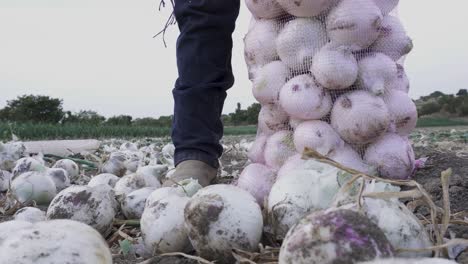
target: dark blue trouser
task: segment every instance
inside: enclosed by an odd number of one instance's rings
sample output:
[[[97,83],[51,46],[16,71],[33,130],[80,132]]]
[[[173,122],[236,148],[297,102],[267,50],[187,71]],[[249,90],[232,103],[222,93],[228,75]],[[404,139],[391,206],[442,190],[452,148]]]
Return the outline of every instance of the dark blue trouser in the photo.
[[[235,22],[239,12],[240,0],[175,0],[175,16],[180,30],[180,34],[177,43],[177,61],[179,76],[176,82],[173,94],[175,102],[172,137],[176,149],[175,154],[175,163],[177,164],[185,160],[200,160],[216,168],[219,166],[218,160],[223,150],[219,142],[223,134],[223,126],[221,120],[221,115],[227,90],[233,85],[234,81],[231,64],[232,48],[232,33],[235,27]]]

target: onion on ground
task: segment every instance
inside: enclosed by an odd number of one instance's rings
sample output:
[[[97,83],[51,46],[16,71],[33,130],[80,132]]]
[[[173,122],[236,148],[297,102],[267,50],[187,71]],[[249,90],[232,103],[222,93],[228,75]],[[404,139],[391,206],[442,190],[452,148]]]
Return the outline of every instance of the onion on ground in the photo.
[[[46,216],[45,212],[35,207],[23,207],[16,212],[13,217],[15,221],[24,221],[32,223],[34,223],[42,221],[46,221]]]
[[[143,180],[146,187],[153,187],[157,188],[161,187],[161,183],[164,178],[166,173],[168,170],[168,166],[166,165],[154,165],[150,166],[144,166],[139,168],[136,172],[137,177]]]
[[[6,239],[4,239],[0,246],[0,258],[3,263],[33,263],[38,264],[61,263],[93,263],[112,264],[112,256],[109,248],[106,242],[99,233],[87,225],[75,221],[67,220],[54,220],[25,225],[23,221],[15,221],[5,222],[0,224],[0,229],[9,228],[15,228],[16,232],[11,232]]]
[[[69,177],[67,171],[61,168],[50,168],[46,170],[46,174],[55,184],[57,191],[58,192],[70,186],[71,185]]]
[[[0,170],[0,192],[2,192],[7,191],[10,187],[11,180],[12,176],[10,172],[4,170]]]
[[[116,184],[120,179],[120,178],[113,174],[107,173],[101,173],[103,174],[99,174],[91,178],[92,179],[88,182],[88,186],[93,187],[103,184],[107,185],[112,188],[114,188]]]
[[[20,203],[24,204],[28,204],[34,202],[39,205],[48,205],[52,200],[55,196],[57,192],[56,187],[54,181],[50,178],[43,172],[32,171],[21,174],[14,179],[11,183],[11,191],[13,195]]]
[[[393,248],[380,228],[363,215],[351,210],[335,209],[333,210],[314,212],[303,219],[289,231],[284,240],[280,251],[279,260],[279,264],[306,263],[310,264],[329,263],[352,263],[373,260],[377,258],[393,257],[394,252]]]
[[[184,226],[184,208],[190,199],[185,194],[172,187],[163,187],[152,192],[146,200],[146,204],[141,219],[141,230],[144,243],[148,251],[153,253],[186,252],[191,249],[191,247],[187,232]]]
[[[122,212],[127,219],[140,219],[143,213],[145,206],[146,200],[148,197],[156,188],[152,187],[146,187],[134,191],[125,196],[122,200],[121,204],[121,208]]]
[[[74,161],[67,159],[61,159],[63,160],[59,160],[54,164],[53,168],[61,168],[67,171],[68,176],[71,182],[78,180],[79,176],[79,166]]]
[[[124,175],[119,181],[117,181],[114,187],[115,195],[118,197],[122,198],[126,195],[127,195],[133,191],[146,187],[144,179],[135,174]]]
[[[42,172],[46,170],[46,168],[43,161],[40,161],[31,157],[27,157],[19,159],[15,162],[15,166],[12,171],[12,180],[13,180],[18,176],[26,172],[34,171],[38,172]]]
[[[69,219],[81,222],[91,226],[105,236],[111,231],[114,218],[116,213],[117,203],[111,188],[106,185],[99,185],[95,187],[85,186],[72,186],[58,193],[49,206],[46,214],[48,219]]]
[[[201,190],[195,195],[190,200],[186,206],[184,214],[186,227],[192,244],[199,256],[211,260],[216,260],[221,263],[229,263],[234,262],[232,251],[233,248],[249,251],[256,251],[262,235],[263,223],[262,213],[260,207],[252,195],[236,186],[228,185],[212,185]]]

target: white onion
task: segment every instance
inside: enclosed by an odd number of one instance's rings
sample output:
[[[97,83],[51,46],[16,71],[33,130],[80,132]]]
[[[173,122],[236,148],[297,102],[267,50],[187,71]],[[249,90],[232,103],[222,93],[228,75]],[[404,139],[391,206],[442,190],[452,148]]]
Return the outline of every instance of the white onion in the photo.
[[[287,264],[291,263],[304,264],[341,263],[355,263],[361,261],[366,261],[381,257],[393,257],[393,249],[391,245],[380,228],[360,213],[349,210],[337,210],[333,210],[316,212],[309,215],[303,219],[289,231],[282,245],[279,256],[279,264]]]
[[[33,207],[26,207],[19,209],[14,215],[14,219],[17,221],[25,221],[30,223],[34,223],[42,221],[46,221],[46,216],[45,212],[40,210],[40,209]]]
[[[125,165],[126,157],[125,153],[121,152],[112,152],[110,156],[108,161],[103,164],[101,168],[101,172],[104,173],[108,173],[121,177],[126,173],[127,169]]]
[[[356,59],[353,54],[351,49],[347,46],[342,46],[336,47],[332,44],[327,44],[314,56],[311,71],[318,82],[324,87],[330,89],[344,89],[349,87],[354,84],[358,76],[358,65]]]
[[[52,200],[57,193],[55,183],[43,172],[38,172],[32,171],[21,174],[14,179],[11,184],[11,191],[14,196],[20,203],[25,204],[35,201],[34,202],[39,205],[48,205]]]
[[[277,180],[282,177],[289,175],[290,175],[290,171],[302,166],[307,160],[303,159],[302,158],[302,154],[295,154],[287,159],[284,163],[282,167],[278,171],[277,176]]]
[[[247,7],[254,17],[259,18],[270,19],[275,18],[282,15],[284,12],[281,7],[277,2],[276,0],[246,0],[245,2]]]
[[[397,90],[400,91],[407,93],[409,92],[410,84],[410,82],[405,72],[405,70],[403,66],[399,64],[397,64],[397,78],[393,80],[389,83],[387,85],[387,91]]]
[[[337,148],[341,147],[344,143],[340,137],[333,129],[328,123],[322,121],[316,120],[311,121],[306,121],[297,126],[294,132],[294,142],[297,152],[302,153],[304,152],[305,148],[313,149],[323,155],[327,155],[331,152]]]
[[[319,20],[306,18],[298,18],[287,22],[276,39],[276,48],[279,56],[283,63],[291,69],[300,72],[309,70],[312,63],[312,58],[320,49],[323,46],[328,42],[328,40],[325,28]]]
[[[237,184],[237,186],[247,191],[254,196],[260,206],[263,207],[266,198],[267,198],[273,184],[275,180],[276,176],[273,170],[264,165],[255,163],[247,166],[240,175]]]
[[[302,218],[310,212],[327,208],[331,205],[333,198],[339,189],[339,177],[343,177],[345,173],[339,169],[330,165],[313,160],[303,160],[298,156],[294,156],[284,166],[278,174],[277,180],[271,190],[268,200],[268,208],[269,216],[272,220],[273,225],[275,232],[280,238],[284,236],[288,230]]]
[[[397,78],[398,74],[396,63],[392,59],[385,55],[381,53],[373,53],[360,60],[358,64],[359,66],[359,75],[358,79],[359,83],[362,88],[371,92],[376,95],[382,95],[385,91],[387,86],[393,81]]]
[[[264,152],[265,147],[268,136],[263,134],[259,134],[256,138],[248,153],[248,159],[254,163],[259,163],[263,164],[265,163]]]
[[[39,161],[38,160],[31,157],[26,157],[20,159],[15,162],[15,166],[13,170],[12,171],[12,180],[13,180],[18,176],[26,172],[35,171],[36,171],[40,172],[45,171],[46,167],[45,167],[43,162]]]
[[[54,220],[52,221],[40,222],[26,226],[20,221],[11,221],[0,224],[0,229],[16,227],[16,231],[11,233],[0,245],[0,258],[3,263],[31,263],[40,264],[63,263],[87,263],[112,264],[112,256],[109,248],[106,242],[100,234],[90,227],[84,224],[75,221],[65,220]]]
[[[381,10],[378,8],[372,0],[342,0],[337,6],[332,9],[327,18],[326,23],[328,34],[332,42],[338,45],[344,45],[352,47],[355,50],[360,50],[368,48],[379,36],[379,29],[383,18]]]
[[[373,142],[384,134],[390,123],[390,119],[387,107],[382,99],[365,91],[354,91],[338,98],[333,107],[331,115],[331,123],[336,132],[348,143],[363,144]]]
[[[23,143],[21,142],[12,142],[4,144],[0,141],[0,170],[3,170],[10,171],[14,168],[15,164],[16,161],[22,157],[23,157],[26,149]]]
[[[58,192],[70,186],[70,179],[69,179],[67,171],[61,168],[50,168],[46,170],[46,175],[51,179],[52,179],[55,184],[57,191]]]
[[[184,226],[184,209],[189,199],[186,195],[171,187],[164,187],[152,192],[146,201],[146,205],[141,220],[141,229],[143,240],[148,251],[154,253],[187,252],[190,248],[190,243],[187,232]]]
[[[390,117],[393,124],[395,125],[396,131],[399,135],[408,136],[416,127],[417,122],[418,118],[416,105],[406,93],[398,90],[388,91],[384,96],[384,100],[389,111]]]
[[[231,250],[235,248],[251,252],[256,250],[262,236],[263,222],[261,209],[252,195],[236,186],[226,185],[212,185],[201,190],[194,196],[190,200],[184,211],[185,223],[189,236],[190,240],[198,255],[209,260],[216,260],[220,263],[229,263],[234,262]]]
[[[278,0],[278,3],[283,7],[285,11],[294,16],[299,17],[313,17],[321,14],[331,7],[334,1],[330,0],[303,0],[299,1],[287,0]]]
[[[332,103],[330,94],[321,87],[316,84],[314,79],[309,75],[299,75],[288,81],[283,87],[280,92],[280,106],[293,118],[306,120],[315,119],[319,119],[325,116],[331,110]]]
[[[0,192],[2,192],[7,191],[10,187],[11,178],[12,176],[10,172],[2,170],[0,170]]]
[[[276,50],[275,41],[278,35],[278,25],[275,21],[269,20],[257,20],[253,28],[249,31],[245,37],[244,41],[245,47],[244,53],[246,62],[249,68],[253,68],[260,67],[273,61],[278,57]]]
[[[290,126],[293,130],[297,128],[297,126],[301,124],[301,123],[305,121],[300,119],[294,118],[290,118],[289,123]]]
[[[348,145],[336,149],[328,155],[329,158],[345,166],[364,173],[370,174],[371,172],[369,167],[363,160],[359,154],[353,148]]]
[[[130,142],[125,142],[120,146],[120,150],[123,151],[131,151],[133,152],[138,151],[138,147],[137,144]]]
[[[114,187],[115,194],[116,196],[121,197],[127,195],[133,191],[137,190],[141,188],[145,187],[145,180],[140,177],[139,177],[135,174],[130,174],[123,177],[118,181],[116,183]]]
[[[445,259],[439,258],[420,258],[416,259],[412,258],[405,259],[401,258],[393,258],[391,259],[380,259],[372,261],[366,262],[360,262],[357,264],[457,264],[457,262]]]
[[[403,56],[409,53],[413,48],[413,44],[411,38],[407,36],[407,34],[403,26],[398,18],[394,16],[389,15],[384,18],[380,27],[380,33],[379,37],[376,41],[371,47],[373,51],[380,52],[387,55],[391,58],[396,61],[400,59]]]
[[[260,68],[257,73],[253,82],[253,94],[257,101],[262,104],[266,104],[275,103],[278,101],[279,93],[281,89],[286,82],[286,80],[289,75],[289,69],[280,61],[274,61]]]
[[[54,164],[53,168],[61,168],[67,171],[68,176],[71,182],[78,180],[79,176],[79,166],[74,161],[67,159],[61,159],[63,160],[59,160]]]
[[[108,173],[105,173],[97,175],[93,177],[92,177],[87,186],[94,187],[98,185],[105,184],[112,188],[114,188],[116,183],[121,179],[115,175]]]
[[[168,166],[166,165],[155,165],[151,166],[148,166],[140,167],[136,172],[137,177],[141,178],[144,182],[145,186],[149,187],[153,187],[157,188],[161,187],[161,183],[164,178],[165,175],[168,170]]]
[[[287,159],[291,156],[295,154],[295,150],[292,133],[289,131],[279,131],[269,137],[266,143],[264,153],[265,161],[266,165],[274,169],[279,169]]]
[[[408,139],[395,134],[386,134],[386,135],[368,147],[364,156],[364,160],[370,165],[375,166],[381,177],[399,180],[406,180],[410,178],[415,168],[414,162],[415,162],[414,152]]]
[[[370,220],[380,227],[394,248],[399,249],[418,249],[427,248],[433,246],[425,228],[412,212],[409,211],[404,204],[396,200],[389,201],[380,199],[365,198],[361,210]],[[396,255],[400,257],[410,257],[414,258],[421,257],[430,257],[433,252],[427,251],[425,252],[402,252]],[[357,210],[357,205],[354,204],[352,209]]]
[[[124,197],[121,203],[122,212],[127,219],[140,219],[144,210],[147,197],[156,189],[153,187],[146,187],[141,189],[133,191]]]
[[[112,224],[116,213],[117,204],[111,188],[106,185],[100,185],[95,187],[85,186],[77,186],[75,185],[61,191],[52,201],[46,213],[48,219],[69,219],[81,222],[91,226],[104,235],[108,235],[112,228]]]
[[[279,105],[275,104],[268,104],[262,106],[258,118],[258,127],[261,132],[267,135],[271,135],[280,130],[287,128],[288,122],[288,116],[286,112]]]

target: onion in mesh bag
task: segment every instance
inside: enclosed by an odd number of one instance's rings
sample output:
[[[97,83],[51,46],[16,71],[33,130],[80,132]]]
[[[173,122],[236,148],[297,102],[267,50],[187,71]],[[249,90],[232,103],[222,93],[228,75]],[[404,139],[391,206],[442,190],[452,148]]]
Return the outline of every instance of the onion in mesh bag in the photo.
[[[330,0],[303,0],[299,1],[287,0],[278,0],[278,2],[284,9],[286,11],[290,14],[297,17],[313,17],[321,14],[331,7],[334,1]]]
[[[259,20],[255,22],[253,27],[247,34],[244,40],[245,48],[244,52],[246,63],[249,68],[256,68],[264,65],[269,63],[273,61],[278,57],[275,44],[275,40],[278,35],[278,25],[275,21],[269,20]]]
[[[264,153],[265,147],[268,137],[267,135],[263,134],[258,134],[253,144],[248,153],[248,159],[254,163],[259,163],[264,164],[265,162]]]
[[[257,18],[272,19],[284,14],[284,12],[281,7],[277,2],[276,0],[246,0],[245,2],[247,7],[252,14]]]
[[[398,180],[406,180],[411,177],[415,167],[415,156],[409,140],[396,134],[389,133],[369,146],[365,152],[364,159],[368,164],[374,166],[377,170],[381,177]]]
[[[306,74],[297,76],[288,81],[283,87],[280,92],[280,106],[293,118],[308,120],[319,119],[328,114],[332,106],[332,102],[330,94],[320,86],[318,86],[312,76]]]
[[[418,118],[416,105],[406,93],[396,90],[386,92],[384,96],[384,100],[389,111],[391,120],[395,127],[397,133],[403,136],[408,136],[416,127],[417,122]]]
[[[358,76],[358,64],[351,50],[348,46],[341,46],[337,47],[332,44],[327,44],[314,56],[311,71],[318,82],[324,87],[330,89],[344,89],[349,87],[354,84]]]
[[[359,61],[359,73],[358,80],[361,87],[366,90],[376,95],[382,95],[385,91],[389,84],[397,78],[398,74],[396,63],[390,58],[384,54],[380,53],[372,53]]]
[[[407,36],[406,32],[403,26],[398,18],[394,16],[389,15],[384,18],[380,27],[380,33],[379,37],[376,41],[371,47],[373,51],[379,52],[383,53],[388,56],[394,60],[399,60],[403,56],[409,53],[413,49],[413,44],[411,38]]]
[[[279,169],[287,159],[291,156],[295,154],[295,150],[292,132],[284,130],[276,133],[269,137],[266,143],[264,156],[265,158],[266,165],[274,169]]]
[[[407,76],[404,68],[401,64],[397,64],[397,78],[392,80],[387,86],[387,90],[389,91],[396,90],[401,91],[407,93],[409,92],[410,84],[409,80]]]
[[[313,57],[328,41],[326,30],[320,21],[316,19],[302,18],[297,18],[286,23],[284,27],[279,34],[276,40],[276,46],[278,54],[283,63],[293,70],[299,72],[308,71],[311,65]]]
[[[302,123],[295,129],[294,134],[294,142],[297,152],[303,153],[305,148],[310,148],[315,150],[323,155],[327,155],[334,150],[338,148],[344,144],[343,140],[339,136],[328,123],[318,120],[314,120],[310,121],[306,121]]]
[[[381,9],[382,13],[385,15],[389,13],[393,10],[395,9],[399,2],[399,0],[373,0],[377,6]]]
[[[279,93],[281,89],[286,82],[286,80],[289,75],[289,69],[280,61],[274,61],[268,64],[267,64],[259,69],[253,81],[253,94],[257,101],[263,104],[275,103],[278,101]]]
[[[373,142],[385,133],[390,124],[390,119],[389,112],[382,98],[373,95],[365,91],[354,91],[338,98],[333,107],[331,115],[331,123],[336,132],[347,142],[351,144],[365,144]]]
[[[266,166],[261,164],[255,164],[255,163],[247,166],[243,171],[239,177],[237,184],[237,186],[249,192],[256,199],[258,204],[263,207],[265,199],[269,194],[272,186],[276,178],[275,172]]]
[[[337,6],[332,9],[327,18],[326,23],[327,32],[332,42],[338,45],[346,45],[351,47],[355,50],[361,50],[367,48],[376,41],[379,36],[381,23],[383,18],[381,11],[372,0],[342,0]]]
[[[279,105],[275,104],[266,104],[268,105],[263,105],[259,113],[258,122],[258,129],[267,135],[271,135],[278,131],[282,129],[286,129],[288,122],[288,115]]]

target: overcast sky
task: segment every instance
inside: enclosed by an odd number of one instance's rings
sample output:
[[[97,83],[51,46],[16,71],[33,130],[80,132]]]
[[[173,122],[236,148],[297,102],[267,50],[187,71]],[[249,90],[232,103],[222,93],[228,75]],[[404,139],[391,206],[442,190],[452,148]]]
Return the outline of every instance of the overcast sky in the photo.
[[[157,12],[159,0],[0,0],[0,108],[5,106],[6,101],[23,94],[39,94],[62,98],[66,110],[77,111],[83,109],[95,110],[106,116],[128,114],[136,117],[168,115],[172,113],[173,105],[171,91],[177,75],[175,60],[175,45],[178,32],[176,27],[171,28],[167,36],[168,48],[164,48],[161,39],[152,37],[163,25],[169,12]],[[400,16],[415,44],[413,52],[407,57],[406,68],[411,81],[410,95],[414,98],[438,90],[453,94],[461,88],[468,88],[468,31],[467,0],[402,0],[399,9]],[[243,37],[247,31],[250,17],[243,5],[234,37],[233,65],[237,81],[234,87],[230,90],[225,109],[226,113],[234,111],[237,101],[245,107],[254,102],[243,58]]]

